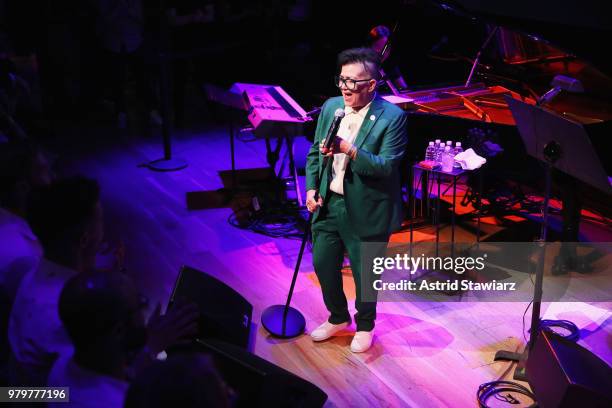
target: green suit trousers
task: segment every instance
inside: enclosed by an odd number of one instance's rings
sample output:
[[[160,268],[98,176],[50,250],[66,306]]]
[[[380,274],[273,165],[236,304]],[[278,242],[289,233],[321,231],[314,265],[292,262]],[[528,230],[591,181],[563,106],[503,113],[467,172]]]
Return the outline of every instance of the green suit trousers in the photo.
[[[362,273],[372,273],[369,267],[366,271],[362,271],[362,244],[365,240],[358,236],[348,216],[343,196],[337,194],[330,191],[330,197],[320,211],[317,221],[312,225],[313,243],[313,264],[322,289],[323,299],[326,307],[330,313],[329,322],[333,324],[339,324],[351,320],[347,304],[347,300],[343,290],[341,271],[345,248],[348,253],[356,289],[356,300],[355,305],[357,312],[355,316],[358,331],[371,331],[374,327],[374,323],[376,316],[376,301],[366,302],[362,300]],[[385,250],[389,235],[376,237],[368,237],[366,242],[376,242],[380,244],[378,251]],[[370,282],[372,279],[363,279]]]

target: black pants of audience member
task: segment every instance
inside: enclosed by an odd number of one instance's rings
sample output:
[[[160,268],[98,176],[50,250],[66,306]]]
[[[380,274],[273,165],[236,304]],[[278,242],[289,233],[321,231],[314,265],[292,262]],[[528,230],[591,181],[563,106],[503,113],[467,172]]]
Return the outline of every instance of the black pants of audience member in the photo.
[[[127,112],[127,98],[126,93],[128,85],[129,72],[131,72],[136,84],[136,92],[141,99],[147,112],[158,108],[157,85],[158,69],[155,63],[145,56],[142,47],[133,52],[113,52],[105,49],[108,73],[109,87],[111,91],[111,98],[115,105],[115,109],[116,113]]]

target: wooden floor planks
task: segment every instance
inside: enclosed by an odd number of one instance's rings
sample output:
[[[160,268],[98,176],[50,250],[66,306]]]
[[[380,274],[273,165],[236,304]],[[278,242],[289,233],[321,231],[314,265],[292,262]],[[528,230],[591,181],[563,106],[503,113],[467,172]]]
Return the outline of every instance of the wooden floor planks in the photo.
[[[320,386],[329,396],[328,406],[345,407],[459,407],[476,406],[475,396],[478,385],[507,374],[510,363],[492,361],[495,351],[502,349],[516,350],[523,346],[522,317],[526,303],[426,302],[379,304],[375,344],[369,352],[357,356],[348,349],[354,327],[329,341],[314,344],[306,334],[292,341],[271,338],[259,323],[261,312],[267,306],[284,302],[299,247],[299,241],[270,238],[234,228],[226,222],[231,210],[226,208],[188,212],[185,203],[185,192],[222,187],[217,173],[230,167],[228,141],[224,128],[215,128],[197,134],[179,133],[174,141],[174,152],[189,161],[189,167],[179,172],[158,173],[136,166],[144,161],[158,158],[162,150],[156,140],[135,137],[107,141],[103,147],[65,147],[56,143],[56,151],[70,155],[62,160],[65,172],[86,174],[98,179],[102,187],[109,240],[121,239],[126,245],[128,270],[153,303],[167,301],[180,265],[188,264],[215,276],[241,292],[254,306],[254,352]],[[589,334],[582,343],[610,362],[610,348],[612,333],[609,304],[589,305],[582,303],[567,303],[543,308],[548,317],[561,316],[572,317]],[[312,330],[327,317],[311,262],[311,254],[306,252],[297,283],[293,303],[307,317],[307,331]],[[265,167],[264,142],[236,143],[239,168]],[[349,271],[343,274],[350,305],[353,311],[354,289]],[[460,231],[457,236],[463,240],[470,235]],[[432,237],[431,232],[419,232],[423,238]]]

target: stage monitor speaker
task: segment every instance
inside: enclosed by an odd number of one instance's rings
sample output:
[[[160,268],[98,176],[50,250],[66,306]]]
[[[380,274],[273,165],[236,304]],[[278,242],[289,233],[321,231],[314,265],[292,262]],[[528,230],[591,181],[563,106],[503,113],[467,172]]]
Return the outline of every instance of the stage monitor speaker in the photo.
[[[545,331],[539,333],[533,349],[529,354],[526,366],[527,378],[536,397],[538,405],[543,408],[595,407],[612,407],[612,368],[605,362],[589,351],[574,342],[552,333]]]
[[[199,340],[198,344],[199,350],[212,355],[216,366],[224,380],[238,395],[235,407],[290,408],[298,408],[321,407],[327,399],[327,394],[315,385],[241,348],[216,340]]]
[[[238,292],[216,278],[203,272],[188,266],[182,266],[178,276],[171,296],[170,303],[182,298],[195,302],[199,306],[200,314],[198,339],[218,339],[244,348],[248,348],[253,306]]]

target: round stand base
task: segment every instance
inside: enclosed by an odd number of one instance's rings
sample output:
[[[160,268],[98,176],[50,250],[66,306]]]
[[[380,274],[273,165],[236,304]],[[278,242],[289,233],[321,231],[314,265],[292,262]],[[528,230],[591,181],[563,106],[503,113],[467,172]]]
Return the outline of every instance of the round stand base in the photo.
[[[186,161],[182,159],[174,158],[170,159],[160,159],[152,161],[146,164],[146,168],[147,167],[152,170],[157,171],[163,172],[174,171],[180,170],[186,168],[188,165]]]
[[[272,336],[283,338],[292,338],[304,333],[306,324],[304,316],[296,309],[292,307],[288,307],[285,323],[283,328],[283,317],[285,310],[285,305],[275,305],[267,308],[262,312],[261,321],[263,326]]]

